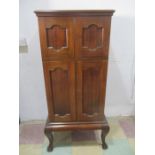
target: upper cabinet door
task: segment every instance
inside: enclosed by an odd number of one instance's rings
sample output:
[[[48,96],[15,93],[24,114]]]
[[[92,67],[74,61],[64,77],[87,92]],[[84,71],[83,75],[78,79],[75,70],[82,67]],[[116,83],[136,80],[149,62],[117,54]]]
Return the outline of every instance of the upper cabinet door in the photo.
[[[74,115],[76,114],[75,109],[75,73],[74,62],[68,61],[47,61],[45,62],[44,63],[44,70],[47,96],[48,106],[48,111],[49,117],[48,115],[49,120],[55,122],[55,121],[62,122],[70,121],[74,121],[76,116]]]
[[[68,58],[69,57],[73,57],[74,55],[73,29],[73,18],[67,17],[58,17],[60,18],[52,17],[53,18],[47,17],[40,17],[39,20],[40,30],[40,34],[42,53],[43,59],[46,60],[54,58],[59,58],[64,57]]]
[[[102,57],[107,58],[108,56],[109,41],[110,29],[110,18],[112,17],[105,16],[103,17],[80,17],[76,18],[76,38],[75,47],[76,57],[80,58],[85,57]]]

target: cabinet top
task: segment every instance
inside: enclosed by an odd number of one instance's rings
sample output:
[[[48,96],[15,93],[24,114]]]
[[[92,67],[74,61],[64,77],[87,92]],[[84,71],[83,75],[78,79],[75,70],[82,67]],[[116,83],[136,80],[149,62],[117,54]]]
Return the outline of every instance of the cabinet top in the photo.
[[[45,10],[47,11],[43,10],[37,10],[35,11],[34,11],[37,16],[40,17],[56,16],[112,16],[115,11],[116,10],[55,10],[49,11]]]

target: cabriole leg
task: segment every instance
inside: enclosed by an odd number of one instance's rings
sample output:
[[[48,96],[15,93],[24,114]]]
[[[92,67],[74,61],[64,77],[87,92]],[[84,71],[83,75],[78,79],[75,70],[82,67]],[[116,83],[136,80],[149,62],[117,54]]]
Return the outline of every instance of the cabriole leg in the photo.
[[[47,137],[49,141],[49,145],[47,149],[48,152],[51,152],[53,149],[53,136],[52,131],[50,131],[46,129],[45,128],[44,132]]]
[[[107,149],[108,147],[108,146],[105,141],[106,135],[107,135],[109,131],[109,127],[105,127],[107,128],[103,128],[101,133],[102,147],[103,149]]]

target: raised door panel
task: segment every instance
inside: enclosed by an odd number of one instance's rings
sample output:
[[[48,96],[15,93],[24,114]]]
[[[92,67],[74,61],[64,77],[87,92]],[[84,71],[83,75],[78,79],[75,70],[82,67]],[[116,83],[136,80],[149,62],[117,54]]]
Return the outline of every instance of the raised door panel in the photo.
[[[75,49],[76,57],[80,58],[87,57],[102,57],[107,58],[108,56],[109,41],[110,29],[110,18],[112,18],[108,16],[104,16],[102,17],[77,17],[76,20],[76,28],[77,26],[76,32],[76,36]]]
[[[40,34],[42,53],[43,59],[49,59],[65,57],[69,58],[74,56],[74,48],[73,29],[73,18],[67,17],[58,17],[60,18],[52,17],[40,17],[39,20],[40,30]]]
[[[76,116],[75,115],[75,70],[74,66],[75,68],[74,62],[66,61],[64,62],[63,60],[62,62],[58,61],[53,61],[49,62],[44,62],[44,70],[46,87],[46,91],[48,106],[48,112],[50,121],[66,122],[67,121],[74,121]]]
[[[98,121],[103,120],[104,108],[105,97],[106,85],[107,65],[107,61],[79,61],[77,64],[77,100],[78,120],[81,121]]]

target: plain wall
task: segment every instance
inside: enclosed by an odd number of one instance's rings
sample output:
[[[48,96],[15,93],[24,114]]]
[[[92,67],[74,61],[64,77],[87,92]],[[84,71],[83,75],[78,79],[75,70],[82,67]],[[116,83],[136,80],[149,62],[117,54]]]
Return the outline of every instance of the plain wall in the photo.
[[[40,49],[37,18],[34,13],[34,10],[40,9],[43,10],[56,10],[91,9],[112,9],[116,10],[112,18],[111,31],[110,53],[108,73],[107,88],[106,100],[105,113],[107,116],[130,115],[134,115],[134,0],[71,0],[32,0],[20,0],[20,14],[19,18],[20,30],[20,38],[26,38],[28,46],[28,53],[20,53],[19,55],[20,65],[19,63],[20,71],[20,82],[19,80],[20,88],[20,98],[19,96],[20,115],[21,121],[46,119],[47,115],[47,109],[46,102],[44,81],[42,64],[41,59],[41,53]]]

